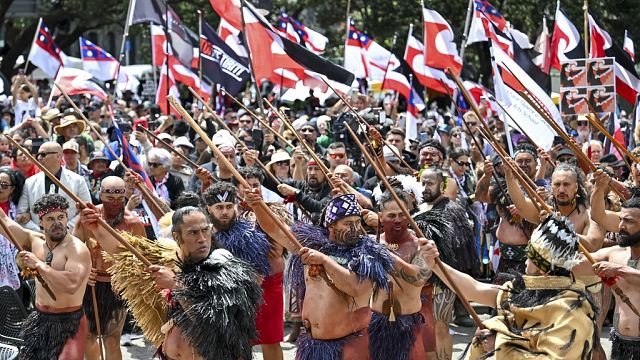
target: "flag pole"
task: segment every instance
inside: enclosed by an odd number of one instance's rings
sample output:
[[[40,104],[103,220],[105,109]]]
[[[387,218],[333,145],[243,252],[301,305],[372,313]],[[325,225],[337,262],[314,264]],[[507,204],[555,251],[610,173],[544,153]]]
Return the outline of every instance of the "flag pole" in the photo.
[[[31,46],[32,47],[36,40],[42,23],[42,17],[40,17],[37,25],[33,40]],[[27,58],[25,62],[24,71],[26,73],[30,60],[31,52],[31,48],[30,50],[27,57]]]
[[[583,6],[584,18],[584,40],[585,54],[585,58],[589,58],[589,49],[590,45],[589,38],[589,33],[588,12],[588,0],[584,0]]]
[[[474,6],[474,0],[469,0],[465,22],[463,35],[461,43],[460,52],[459,50],[460,57],[464,63],[464,54],[468,37],[469,34],[472,17]]]
[[[241,6],[240,8],[241,12],[241,16],[242,34],[244,43],[247,53],[254,86],[256,91],[256,100],[258,103],[261,115],[265,115],[265,110],[261,100],[262,99],[262,95],[258,85],[258,80],[256,77],[253,64],[253,59],[247,37],[246,30],[246,23],[244,15],[244,10],[246,6],[245,0],[241,0]]]
[[[198,44],[199,53],[198,51],[198,64],[199,78],[201,84],[203,79],[202,64],[202,49],[200,45],[200,41],[202,37],[203,17],[203,13],[201,10],[197,10],[198,18],[198,27],[199,31]]]
[[[153,23],[149,21],[150,35],[150,40],[152,55],[152,62],[151,60],[152,71],[153,85],[157,87],[158,85],[157,77],[156,72],[156,67],[154,63],[153,64],[153,59],[156,58],[155,50],[153,44],[153,33],[152,29]],[[157,88],[156,90],[155,92],[157,92]],[[118,76],[119,78],[119,73]]]
[[[132,15],[132,11],[135,5],[136,0],[130,0],[127,12],[126,20],[125,21],[125,25],[122,38],[121,43],[120,51],[118,55],[118,62],[121,63],[124,56],[125,46],[126,40],[128,37],[129,29]],[[113,89],[113,96],[114,98],[117,92],[118,86],[117,87],[121,66],[118,66],[115,76],[114,84]]]
[[[172,49],[171,44],[171,37],[169,33],[169,5],[168,0],[165,0],[165,21],[164,26],[166,50],[165,55],[165,69],[166,73],[165,82],[166,90],[165,95],[166,101],[167,115],[171,115],[171,108],[170,103],[168,99],[168,95],[170,94],[170,78],[169,57],[169,53]]]

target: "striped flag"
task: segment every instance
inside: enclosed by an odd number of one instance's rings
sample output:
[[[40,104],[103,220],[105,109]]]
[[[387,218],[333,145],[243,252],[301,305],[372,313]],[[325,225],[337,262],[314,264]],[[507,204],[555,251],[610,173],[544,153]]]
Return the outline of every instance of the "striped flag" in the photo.
[[[628,36],[628,33],[626,29],[623,44],[623,50],[630,56],[631,60],[635,63],[635,53],[633,40]]]

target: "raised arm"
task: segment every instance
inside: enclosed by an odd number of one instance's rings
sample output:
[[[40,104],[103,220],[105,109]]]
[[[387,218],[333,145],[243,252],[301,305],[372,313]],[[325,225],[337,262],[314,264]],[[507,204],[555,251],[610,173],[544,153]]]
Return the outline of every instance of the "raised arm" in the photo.
[[[531,223],[536,224],[540,223],[539,213],[532,200],[527,198],[521,188],[516,178],[513,174],[509,166],[505,164],[504,168],[506,181],[509,195],[514,205],[519,211],[523,218]],[[511,161],[512,166],[517,166],[516,162]]]
[[[614,232],[618,232],[620,220],[618,213],[611,211],[605,209],[605,195],[607,187],[609,186],[610,178],[606,173],[599,169],[593,175],[595,181],[590,200],[591,206],[590,215],[591,219],[600,225],[605,231]]]
[[[450,287],[450,284],[444,276],[442,271],[446,271],[453,281],[464,293],[463,295],[470,301],[474,301],[496,309],[497,296],[500,290],[498,286],[479,282],[474,279],[470,276],[454,269],[446,264],[442,263],[443,269],[435,266],[435,261],[439,256],[437,248],[433,241],[429,240],[421,246],[421,251],[420,256],[422,256],[426,263],[440,279],[444,281],[446,285]]]
[[[490,194],[490,184],[492,176],[494,169],[492,162],[489,160],[485,160],[484,163],[483,175],[478,181],[476,186],[475,195],[475,200],[486,203],[490,203],[492,202]]]
[[[111,234],[98,224],[98,218],[100,217],[100,213],[96,210],[90,207],[86,207],[80,211],[79,218],[79,223],[81,223],[83,228],[84,236],[87,236],[92,233],[94,237],[104,251],[110,254],[114,254],[125,250],[120,245],[119,241],[114,238]]]
[[[253,210],[258,224],[263,231],[273,239],[288,250],[294,253],[297,253],[299,249],[294,248],[293,244],[290,244],[287,240],[291,234],[286,232],[278,226],[266,208],[259,205],[262,200],[261,194],[259,192],[245,191],[245,201]]]
[[[27,250],[30,250],[34,248],[34,241],[44,241],[44,237],[43,234],[27,229],[23,227],[19,224],[8,217],[4,212],[0,210],[0,217],[2,221],[6,224],[9,230],[13,236],[20,245]],[[0,232],[5,238],[9,239],[9,237],[2,227],[0,227]]]

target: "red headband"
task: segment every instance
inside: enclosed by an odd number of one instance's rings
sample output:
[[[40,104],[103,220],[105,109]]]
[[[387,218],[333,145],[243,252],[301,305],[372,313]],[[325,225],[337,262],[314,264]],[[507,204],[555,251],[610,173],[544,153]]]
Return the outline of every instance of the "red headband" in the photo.
[[[52,212],[66,212],[67,209],[60,206],[54,206],[46,208],[43,209],[37,214],[40,218],[45,215]]]

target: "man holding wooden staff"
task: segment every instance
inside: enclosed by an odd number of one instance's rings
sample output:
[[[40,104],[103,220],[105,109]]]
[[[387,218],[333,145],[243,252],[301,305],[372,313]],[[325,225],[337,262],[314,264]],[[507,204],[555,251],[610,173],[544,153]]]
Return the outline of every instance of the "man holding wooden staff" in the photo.
[[[487,329],[478,332],[472,343],[467,359],[487,358],[494,355],[500,359],[525,359],[529,358],[552,359],[570,359],[591,360],[596,330],[596,306],[592,303],[583,283],[574,281],[570,272],[580,261],[581,256],[578,251],[578,236],[569,219],[552,215],[541,222],[530,239],[526,264],[526,275],[517,274],[515,279],[500,286],[482,283],[465,274],[445,265],[442,271],[446,271],[468,299],[498,309],[498,315],[483,322]],[[427,241],[422,246],[421,251],[427,265],[434,269],[435,275],[442,276],[440,269],[434,266],[434,261],[440,255],[434,241]]]
[[[391,270],[392,261],[387,250],[364,233],[361,227],[361,217],[354,194],[335,196],[325,208],[321,227],[299,223],[291,230],[303,247],[293,261],[291,286],[300,286],[305,288],[302,312],[303,323],[305,330],[298,338],[296,360],[369,360],[369,338],[367,329],[371,318],[369,303],[374,288],[387,288],[387,272]],[[247,192],[245,194],[245,202],[254,209],[257,221],[265,232],[275,239],[285,239],[288,235],[276,225],[271,216],[261,205],[261,196],[256,192]],[[320,279],[321,271],[326,272],[326,276]],[[321,265],[325,270],[318,270]]]
[[[379,216],[383,232],[379,241],[387,246],[394,261],[394,268],[389,277],[389,291],[381,289],[374,293],[372,304],[372,319],[369,325],[370,344],[369,349],[371,359],[378,360],[392,359],[396,358],[410,360],[425,360],[425,353],[422,332],[426,320],[421,312],[422,305],[420,296],[422,288],[431,275],[431,270],[427,267],[419,253],[419,240],[409,229],[409,222],[390,193],[384,192],[379,202],[380,209]],[[408,209],[412,208],[410,197],[401,187],[396,192],[401,200]]]
[[[86,230],[83,223],[79,222],[74,229],[73,234],[87,245],[90,249],[93,266],[96,272],[95,292],[98,305],[101,329],[98,333],[93,310],[93,301],[89,289],[85,292],[84,307],[85,312],[88,316],[89,328],[89,335],[87,343],[86,355],[88,360],[98,360],[100,351],[97,339],[98,334],[102,335],[104,340],[106,359],[120,360],[122,356],[120,346],[120,340],[127,312],[123,301],[111,288],[111,277],[107,271],[112,264],[104,259],[102,255],[102,249],[93,236],[91,232]],[[115,176],[110,176],[103,179],[100,185],[100,192],[99,196],[101,204],[96,206],[97,210],[108,224],[117,230],[124,231],[145,238],[146,232],[139,218],[128,210],[125,209],[125,201],[126,185],[124,180]]]
[[[11,234],[7,234],[1,229],[2,235],[8,237],[13,235],[23,247],[31,251],[21,251],[20,259],[27,268],[37,270],[56,296],[56,301],[46,292],[40,282],[36,280],[36,311],[32,312],[23,325],[21,338],[26,340],[20,354],[22,360],[42,360],[57,359],[82,360],[84,356],[87,331],[87,320],[82,307],[83,298],[90,274],[91,258],[89,251],[84,243],[67,232],[69,218],[67,212],[69,204],[65,198],[57,194],[46,194],[33,205],[33,210],[39,217],[39,225],[44,230],[42,234],[25,229],[1,212],[2,221],[8,225]]]
[[[152,265],[145,269],[149,275],[138,274],[129,267],[117,267],[117,262],[110,270],[117,269],[128,274],[113,274],[128,276],[132,273],[143,279],[128,279],[141,284],[140,289],[133,289],[137,297],[157,296],[157,291],[161,290],[169,304],[168,321],[164,324],[155,324],[162,332],[160,340],[161,346],[159,353],[162,359],[188,360],[231,359],[251,360],[251,340],[256,337],[254,323],[257,309],[261,299],[261,292],[255,272],[245,262],[233,257],[229,251],[218,248],[212,242],[211,225],[207,216],[202,209],[186,205],[172,214],[172,236],[178,248],[169,250],[176,267]],[[102,215],[94,209],[86,208],[81,211],[82,221],[86,229],[91,232],[105,250],[111,254],[126,253],[114,236],[97,224],[97,219]],[[130,236],[127,240],[135,246],[148,251],[151,247],[144,238]],[[148,305],[149,298],[142,301],[144,313],[158,311]],[[144,284],[150,281],[155,282],[155,287]],[[136,299],[127,299],[130,307]],[[156,294],[143,293],[148,288]]]

